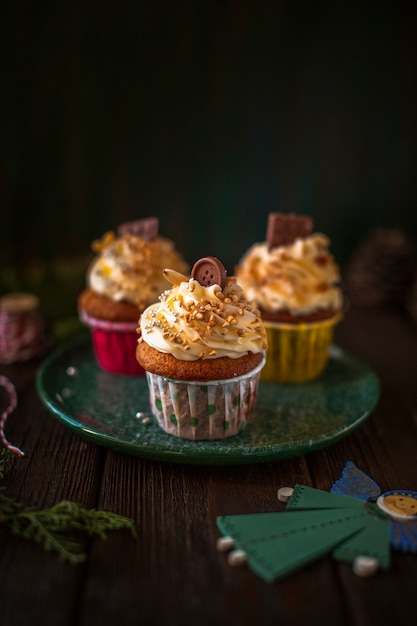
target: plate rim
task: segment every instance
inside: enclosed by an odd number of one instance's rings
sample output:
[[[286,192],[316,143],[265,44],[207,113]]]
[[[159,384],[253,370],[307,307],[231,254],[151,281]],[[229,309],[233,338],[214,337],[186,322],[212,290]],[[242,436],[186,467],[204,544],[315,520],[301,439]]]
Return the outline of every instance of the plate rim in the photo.
[[[255,447],[247,445],[235,448],[230,452],[222,449],[215,451],[216,441],[204,441],[204,448],[199,447],[200,442],[187,440],[187,444],[196,444],[195,452],[176,450],[174,445],[185,440],[167,434],[161,428],[161,434],[172,439],[173,448],[153,443],[151,448],[142,441],[131,442],[121,439],[116,435],[84,424],[55,402],[46,388],[45,381],[49,368],[66,354],[72,352],[78,348],[88,349],[94,357],[90,336],[82,335],[71,338],[63,343],[45,357],[38,369],[36,377],[36,387],[39,398],[47,410],[61,423],[84,439],[96,444],[120,453],[156,461],[201,465],[236,465],[276,461],[292,458],[318,450],[333,444],[344,438],[362,425],[371,414],[379,401],[380,391],[380,381],[374,369],[362,359],[335,344],[331,347],[344,357],[352,360],[366,369],[374,384],[374,392],[372,400],[363,411],[352,420],[346,421],[330,432],[321,433],[309,439],[305,438],[280,444],[273,443]],[[272,383],[261,382],[260,385],[269,385]],[[223,445],[226,440],[219,440]]]

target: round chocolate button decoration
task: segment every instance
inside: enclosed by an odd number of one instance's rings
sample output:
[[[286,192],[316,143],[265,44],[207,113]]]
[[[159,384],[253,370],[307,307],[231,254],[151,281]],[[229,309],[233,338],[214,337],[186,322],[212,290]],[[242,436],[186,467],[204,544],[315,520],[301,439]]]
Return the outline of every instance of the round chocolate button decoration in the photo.
[[[223,290],[226,282],[226,271],[222,263],[215,257],[204,257],[198,260],[194,265],[191,272],[191,276],[203,286],[210,286],[216,284],[220,286]]]

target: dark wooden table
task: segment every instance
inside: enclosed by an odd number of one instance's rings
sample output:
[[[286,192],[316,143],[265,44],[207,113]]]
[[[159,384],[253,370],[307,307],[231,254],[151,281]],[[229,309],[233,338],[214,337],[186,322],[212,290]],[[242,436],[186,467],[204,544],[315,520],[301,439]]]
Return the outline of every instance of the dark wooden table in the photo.
[[[377,371],[381,382],[381,397],[370,418],[348,437],[324,449],[292,459],[257,464],[221,467],[171,464],[122,455],[81,439],[50,415],[37,396],[35,379],[40,360],[0,367],[0,371],[16,384],[18,407],[7,423],[7,438],[25,450],[25,458],[13,458],[6,476],[6,493],[28,506],[46,507],[68,498],[85,506],[110,510],[134,519],[138,530],[137,540],[125,531],[110,532],[107,541],[90,540],[84,545],[89,557],[84,564],[73,566],[59,562],[55,555],[0,529],[0,625],[5,626],[32,626],[48,624],[60,626],[157,624],[174,626],[188,624],[266,625],[321,624],[362,626],[383,623],[399,626],[417,623],[417,555],[394,552],[390,569],[371,578],[357,578],[349,564],[338,563],[328,556],[273,584],[263,582],[244,566],[232,569],[216,549],[217,515],[284,510],[285,505],[277,500],[277,489],[297,482],[328,490],[348,460],[352,460],[385,490],[400,488],[417,489],[417,325],[402,313],[388,310],[349,310],[336,332],[336,343],[363,358]]]

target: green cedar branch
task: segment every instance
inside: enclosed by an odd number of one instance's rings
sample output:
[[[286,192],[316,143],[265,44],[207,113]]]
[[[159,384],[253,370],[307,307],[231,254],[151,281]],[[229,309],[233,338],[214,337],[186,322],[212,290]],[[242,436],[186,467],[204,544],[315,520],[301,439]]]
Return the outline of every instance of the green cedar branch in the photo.
[[[26,540],[34,541],[42,546],[47,552],[55,552],[60,560],[73,564],[81,563],[86,560],[86,555],[78,542],[67,536],[68,533],[79,532],[86,534],[90,537],[96,537],[106,541],[108,531],[121,530],[129,530],[133,537],[137,537],[136,530],[133,520],[111,512],[85,508],[77,503],[64,500],[49,508],[42,510],[36,510],[32,508],[23,508],[21,504],[3,494],[4,487],[0,487],[0,527],[5,526],[14,534]],[[4,478],[6,462],[11,455],[6,450],[2,450],[0,457],[0,479]]]

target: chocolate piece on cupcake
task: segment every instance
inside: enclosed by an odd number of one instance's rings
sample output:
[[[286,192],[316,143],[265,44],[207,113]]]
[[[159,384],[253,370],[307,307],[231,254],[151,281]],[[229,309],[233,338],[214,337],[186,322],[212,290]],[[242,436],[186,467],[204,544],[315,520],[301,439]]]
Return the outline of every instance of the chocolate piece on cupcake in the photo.
[[[292,244],[296,239],[308,237],[312,232],[313,226],[313,219],[309,216],[301,216],[292,214],[270,213],[268,218],[267,233],[266,238],[269,249],[281,246]]]
[[[122,237],[126,235],[133,235],[145,241],[153,241],[157,238],[159,229],[159,220],[155,216],[127,222],[122,224],[118,227],[117,232],[118,236]]]

